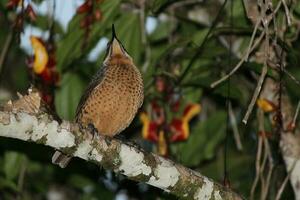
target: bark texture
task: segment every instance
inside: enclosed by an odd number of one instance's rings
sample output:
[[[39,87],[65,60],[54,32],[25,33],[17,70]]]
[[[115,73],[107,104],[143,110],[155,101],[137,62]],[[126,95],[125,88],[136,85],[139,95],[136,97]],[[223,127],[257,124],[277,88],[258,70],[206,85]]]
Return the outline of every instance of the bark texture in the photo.
[[[55,119],[44,110],[38,93],[30,90],[28,95],[24,96],[20,95],[20,99],[14,102],[10,102],[0,110],[0,136],[18,139],[30,142],[33,142],[49,146],[66,154],[71,155],[102,166],[107,169],[123,174],[130,179],[140,182],[144,182],[150,185],[160,188],[165,191],[175,195],[182,199],[212,199],[216,200],[227,199],[242,199],[239,195],[195,171],[189,169],[170,160],[161,157],[155,154],[146,152],[139,148],[125,144],[118,140],[100,136],[96,139],[92,139],[88,130],[84,131],[80,131],[77,124],[65,121],[59,124]]]

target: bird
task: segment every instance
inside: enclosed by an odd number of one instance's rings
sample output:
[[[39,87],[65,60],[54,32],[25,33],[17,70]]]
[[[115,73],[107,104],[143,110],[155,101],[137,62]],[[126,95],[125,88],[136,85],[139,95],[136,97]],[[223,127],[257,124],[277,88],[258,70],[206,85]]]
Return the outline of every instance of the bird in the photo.
[[[81,128],[88,128],[92,126],[96,132],[96,134],[107,135],[105,136],[113,137],[123,131],[132,121],[143,102],[144,96],[144,89],[142,76],[139,70],[135,65],[133,60],[117,37],[114,26],[112,24],[112,39],[107,45],[106,55],[101,68],[96,73],[88,85],[78,104],[75,116],[75,120]],[[63,168],[67,166],[71,158],[71,157],[56,151],[52,158],[52,163],[56,164]]]

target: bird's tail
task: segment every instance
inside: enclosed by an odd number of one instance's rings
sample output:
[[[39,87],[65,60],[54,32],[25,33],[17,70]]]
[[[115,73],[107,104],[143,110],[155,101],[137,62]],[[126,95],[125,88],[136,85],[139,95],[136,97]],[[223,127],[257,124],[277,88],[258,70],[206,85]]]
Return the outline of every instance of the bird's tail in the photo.
[[[52,163],[58,165],[62,168],[65,168],[67,166],[71,159],[71,157],[64,154],[58,151],[56,151],[52,157]]]

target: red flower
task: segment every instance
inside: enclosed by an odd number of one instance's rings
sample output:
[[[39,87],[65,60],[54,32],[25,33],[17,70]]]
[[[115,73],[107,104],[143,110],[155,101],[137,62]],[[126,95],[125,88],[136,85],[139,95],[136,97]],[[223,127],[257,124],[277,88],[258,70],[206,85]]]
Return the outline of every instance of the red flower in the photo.
[[[157,133],[158,129],[158,125],[155,122],[151,121],[150,120],[149,115],[148,117],[147,113],[144,112],[140,114],[140,120],[141,120],[143,124],[142,135],[144,139],[154,142],[156,142],[158,141],[158,137]]]
[[[173,142],[181,141],[186,140],[189,136],[190,132],[189,127],[189,121],[201,111],[201,106],[198,104],[190,104],[188,105],[187,105],[183,113],[183,116],[179,119],[174,118],[171,123],[170,125],[170,129],[173,134],[170,141]]]

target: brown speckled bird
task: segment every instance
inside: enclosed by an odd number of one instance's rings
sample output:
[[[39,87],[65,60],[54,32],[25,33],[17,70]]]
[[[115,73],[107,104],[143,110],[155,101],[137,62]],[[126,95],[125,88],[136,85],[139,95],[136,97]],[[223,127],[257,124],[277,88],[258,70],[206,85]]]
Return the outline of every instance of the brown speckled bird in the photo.
[[[102,66],[93,78],[81,99],[77,108],[76,115],[76,121],[82,128],[87,128],[91,125],[96,129],[99,134],[106,135],[112,137],[122,131],[131,123],[143,101],[143,83],[141,74],[138,69],[134,64],[132,58],[130,57],[121,43],[117,38],[115,33],[114,26],[112,26],[112,39],[110,43],[108,43],[107,54]],[[52,162],[59,165],[61,167],[65,167],[71,158],[57,151],[52,158]]]

